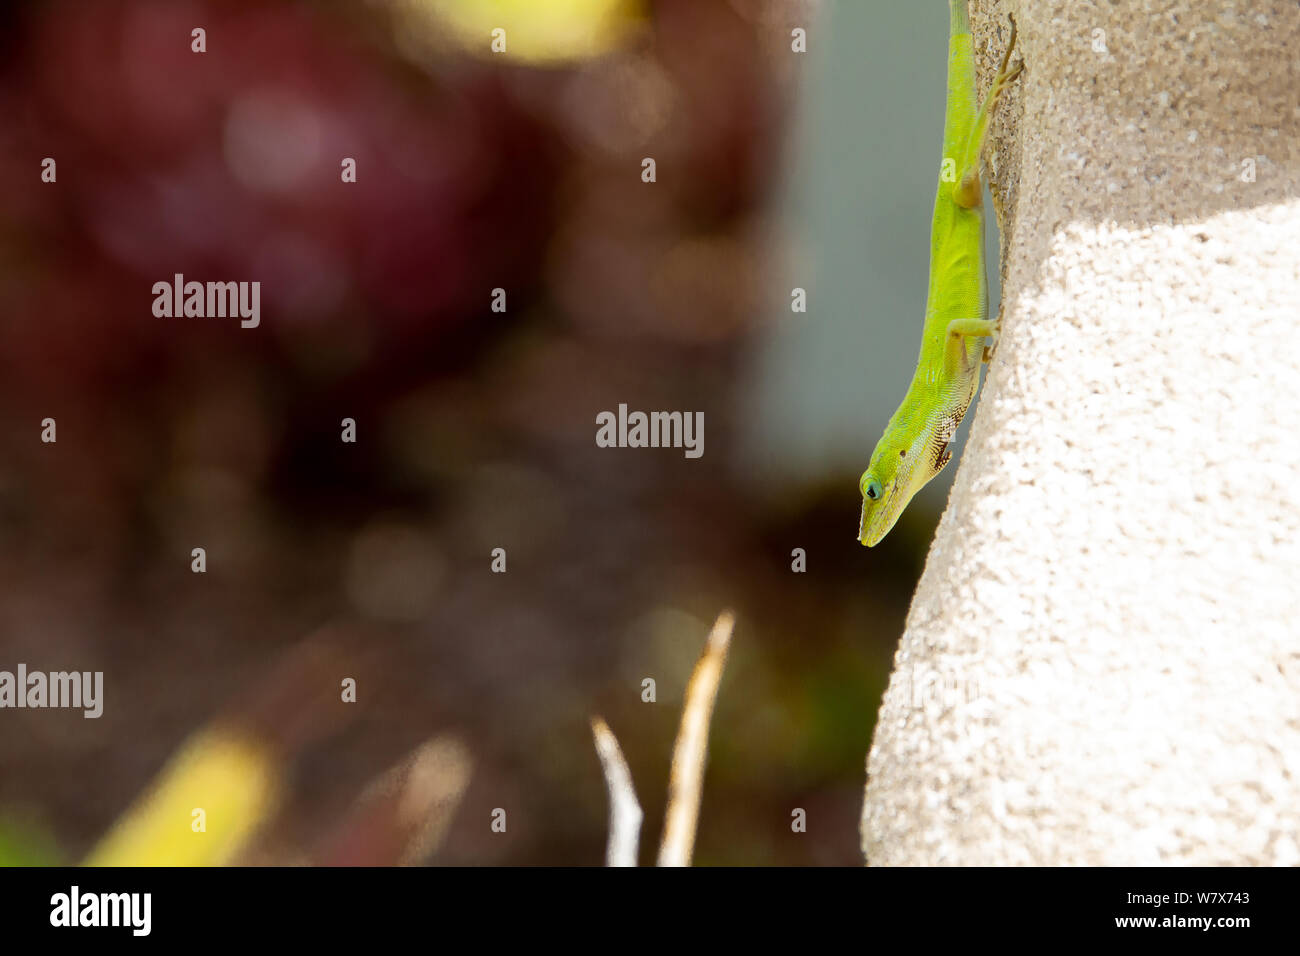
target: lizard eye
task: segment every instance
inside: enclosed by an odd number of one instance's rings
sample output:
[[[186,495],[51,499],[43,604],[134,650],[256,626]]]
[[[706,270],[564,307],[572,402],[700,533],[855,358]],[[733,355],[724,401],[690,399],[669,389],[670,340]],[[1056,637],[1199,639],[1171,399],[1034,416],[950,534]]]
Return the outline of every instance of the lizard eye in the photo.
[[[875,479],[871,479],[863,483],[862,491],[866,497],[873,500],[877,500],[881,497],[882,491],[880,484]]]

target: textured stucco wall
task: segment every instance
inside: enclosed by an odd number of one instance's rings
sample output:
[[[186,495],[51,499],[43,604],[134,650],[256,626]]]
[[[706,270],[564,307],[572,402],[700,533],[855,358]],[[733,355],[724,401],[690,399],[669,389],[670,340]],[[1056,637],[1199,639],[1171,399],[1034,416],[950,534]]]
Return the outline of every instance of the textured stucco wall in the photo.
[[[972,4],[984,86],[1002,48],[1007,10],[1015,13],[1027,67],[995,128],[999,190],[1007,217],[1004,336],[982,392],[970,439],[908,618],[868,762],[862,843],[870,864],[1298,864],[1300,848],[1300,399],[1300,5],[1291,0],[1032,1]],[[1255,182],[1243,181],[1246,158],[1254,161]]]

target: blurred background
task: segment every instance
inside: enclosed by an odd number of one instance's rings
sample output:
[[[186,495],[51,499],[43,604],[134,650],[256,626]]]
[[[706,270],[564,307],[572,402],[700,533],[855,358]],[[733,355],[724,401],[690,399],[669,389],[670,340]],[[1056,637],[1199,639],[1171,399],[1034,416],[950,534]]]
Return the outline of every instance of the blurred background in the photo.
[[[377,0],[367,3],[11,2],[0,15],[0,669],[104,671],[104,716],[88,721],[76,710],[0,710],[0,859],[82,860],[178,751],[206,727],[234,727],[270,754],[277,794],[236,860],[275,863],[600,864],[608,805],[587,719],[601,713],[622,742],[645,811],[642,862],[653,860],[683,690],[714,616],[734,606],[738,624],[713,723],[696,855],[697,864],[856,864],[865,756],[896,641],[948,483],[936,480],[877,549],[858,545],[859,475],[914,366],[923,301],[946,66],[946,6],[770,0]],[[151,285],[178,272],[193,280],[260,280],[262,325],[246,331],[235,319],[155,318]],[[706,454],[595,447],[595,414],[618,408],[703,411]],[[436,827],[393,827],[395,780],[419,765]],[[40,442],[43,418],[57,419],[57,444]],[[506,549],[508,572],[491,573],[492,549]],[[357,703],[340,702],[344,677],[356,679]],[[57,160],[57,182],[41,182],[42,158]],[[356,159],[356,183],[340,181],[342,158]],[[342,418],[356,419],[356,443],[340,441]],[[807,313],[791,311],[793,288],[807,290]],[[807,810],[807,833],[791,832],[793,809]],[[206,549],[207,572],[190,571],[194,547]],[[508,811],[507,832],[491,832],[493,809]],[[807,53],[791,50],[793,28],[807,30]],[[642,158],[656,159],[656,183],[642,182]],[[191,51],[193,28],[206,30],[206,53]],[[791,571],[794,548],[806,550],[807,572]],[[506,289],[507,311],[492,311],[493,288]],[[657,702],[642,702],[643,679],[656,680]]]

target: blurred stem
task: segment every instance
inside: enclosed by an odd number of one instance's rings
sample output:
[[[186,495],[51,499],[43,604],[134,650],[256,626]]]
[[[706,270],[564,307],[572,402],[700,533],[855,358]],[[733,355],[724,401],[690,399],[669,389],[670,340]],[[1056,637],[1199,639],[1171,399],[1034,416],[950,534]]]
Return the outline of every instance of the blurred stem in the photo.
[[[687,687],[685,704],[671,766],[668,803],[658,862],[658,866],[689,866],[693,853],[711,717],[734,626],[734,613],[725,610],[717,619]]]
[[[639,836],[643,813],[636,796],[629,768],[616,738],[604,720],[598,716],[591,720],[597,752],[602,764],[610,801],[610,818],[606,865],[610,867],[633,867],[637,865]]]

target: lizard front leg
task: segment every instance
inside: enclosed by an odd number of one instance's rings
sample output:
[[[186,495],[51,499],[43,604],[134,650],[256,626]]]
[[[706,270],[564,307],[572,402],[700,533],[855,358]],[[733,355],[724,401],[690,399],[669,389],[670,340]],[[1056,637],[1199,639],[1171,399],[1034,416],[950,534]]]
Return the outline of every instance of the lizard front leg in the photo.
[[[949,322],[946,328],[945,347],[945,372],[950,376],[956,376],[959,372],[967,369],[966,339],[970,337],[985,338],[995,336],[998,324],[993,320],[968,318],[969,319],[955,319]]]
[[[1000,342],[1003,310],[1005,304],[1005,300],[999,300],[999,309],[997,317],[993,324],[994,328],[991,334],[992,341],[991,344],[985,346],[982,356],[982,363],[987,364],[991,363]]]

